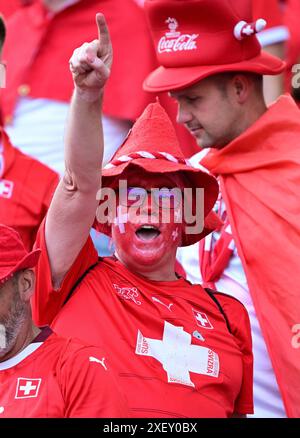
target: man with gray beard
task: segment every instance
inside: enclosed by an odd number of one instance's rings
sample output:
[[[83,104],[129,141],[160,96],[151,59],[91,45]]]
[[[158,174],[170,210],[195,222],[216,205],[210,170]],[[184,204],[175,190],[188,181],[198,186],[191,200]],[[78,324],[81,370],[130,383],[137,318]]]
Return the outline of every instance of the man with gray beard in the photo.
[[[20,297],[18,284],[20,276],[24,273],[21,271],[17,273],[11,279],[7,281],[5,288],[10,288],[12,295],[12,302],[8,314],[1,318],[0,329],[0,342],[1,356],[3,357],[10,351],[13,346],[22,325],[26,323],[27,311],[28,310],[26,306]],[[24,271],[25,277],[30,273],[29,276],[33,272],[29,271]]]
[[[109,359],[101,348],[85,345],[81,341],[63,338],[57,335],[48,327],[39,328],[32,322],[30,300],[34,290],[35,280],[34,268],[41,254],[39,249],[27,252],[17,232],[4,225],[0,225],[0,418],[11,417],[54,417],[58,418],[85,417],[127,417],[126,403],[119,391],[113,375],[111,373]]]

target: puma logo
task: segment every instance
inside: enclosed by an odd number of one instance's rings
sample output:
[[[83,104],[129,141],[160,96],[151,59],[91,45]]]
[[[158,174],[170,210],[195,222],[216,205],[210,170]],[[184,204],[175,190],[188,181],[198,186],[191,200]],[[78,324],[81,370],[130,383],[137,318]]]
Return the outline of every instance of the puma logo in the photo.
[[[104,362],[105,361],[105,357],[102,358],[102,360],[100,360],[92,356],[90,356],[89,359],[90,362],[94,362],[99,363],[103,366],[106,371],[107,371],[107,368]]]
[[[164,303],[155,297],[152,297],[152,299],[153,301],[158,303],[162,305],[168,309],[170,312],[171,310],[171,306],[173,306],[173,303],[168,304],[168,305]]]

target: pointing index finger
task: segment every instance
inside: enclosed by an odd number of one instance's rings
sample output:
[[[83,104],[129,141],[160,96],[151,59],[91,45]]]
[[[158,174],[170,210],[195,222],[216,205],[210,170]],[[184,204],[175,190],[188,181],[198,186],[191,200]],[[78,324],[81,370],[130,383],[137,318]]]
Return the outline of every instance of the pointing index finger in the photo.
[[[100,43],[100,47],[101,53],[109,51],[111,44],[110,36],[109,32],[104,15],[101,13],[97,13],[96,16],[96,21],[98,29],[98,38]]]

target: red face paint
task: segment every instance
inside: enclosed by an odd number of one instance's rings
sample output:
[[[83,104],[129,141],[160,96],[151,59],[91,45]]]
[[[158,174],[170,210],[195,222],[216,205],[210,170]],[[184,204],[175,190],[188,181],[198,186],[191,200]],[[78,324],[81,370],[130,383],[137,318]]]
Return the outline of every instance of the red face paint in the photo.
[[[174,215],[174,210],[166,211],[151,204],[151,196],[149,195],[137,213],[137,208],[129,208],[119,204],[118,213],[119,213],[112,226],[112,235],[114,242],[118,259],[132,271],[152,279],[171,280],[177,279],[174,272],[174,267],[177,249],[180,244],[183,224],[175,222]],[[172,188],[179,185],[177,181],[172,177],[164,175],[156,175],[146,174],[143,178],[131,177],[127,178],[127,183],[128,187],[141,187],[146,189],[167,187]],[[165,223],[166,214],[169,220],[169,223]],[[124,225],[120,225],[123,221]]]

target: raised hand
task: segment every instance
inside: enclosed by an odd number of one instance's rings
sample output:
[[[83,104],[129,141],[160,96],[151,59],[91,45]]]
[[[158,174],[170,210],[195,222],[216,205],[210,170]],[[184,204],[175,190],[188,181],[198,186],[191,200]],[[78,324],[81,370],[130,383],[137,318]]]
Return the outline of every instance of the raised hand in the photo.
[[[97,101],[101,95],[106,82],[109,77],[112,63],[113,55],[112,47],[108,28],[103,14],[98,13],[96,16],[96,21],[98,29],[98,38],[89,43],[85,43],[80,47],[74,50],[73,54],[69,61],[70,65],[70,69],[72,73],[75,87],[82,97],[89,101]]]

